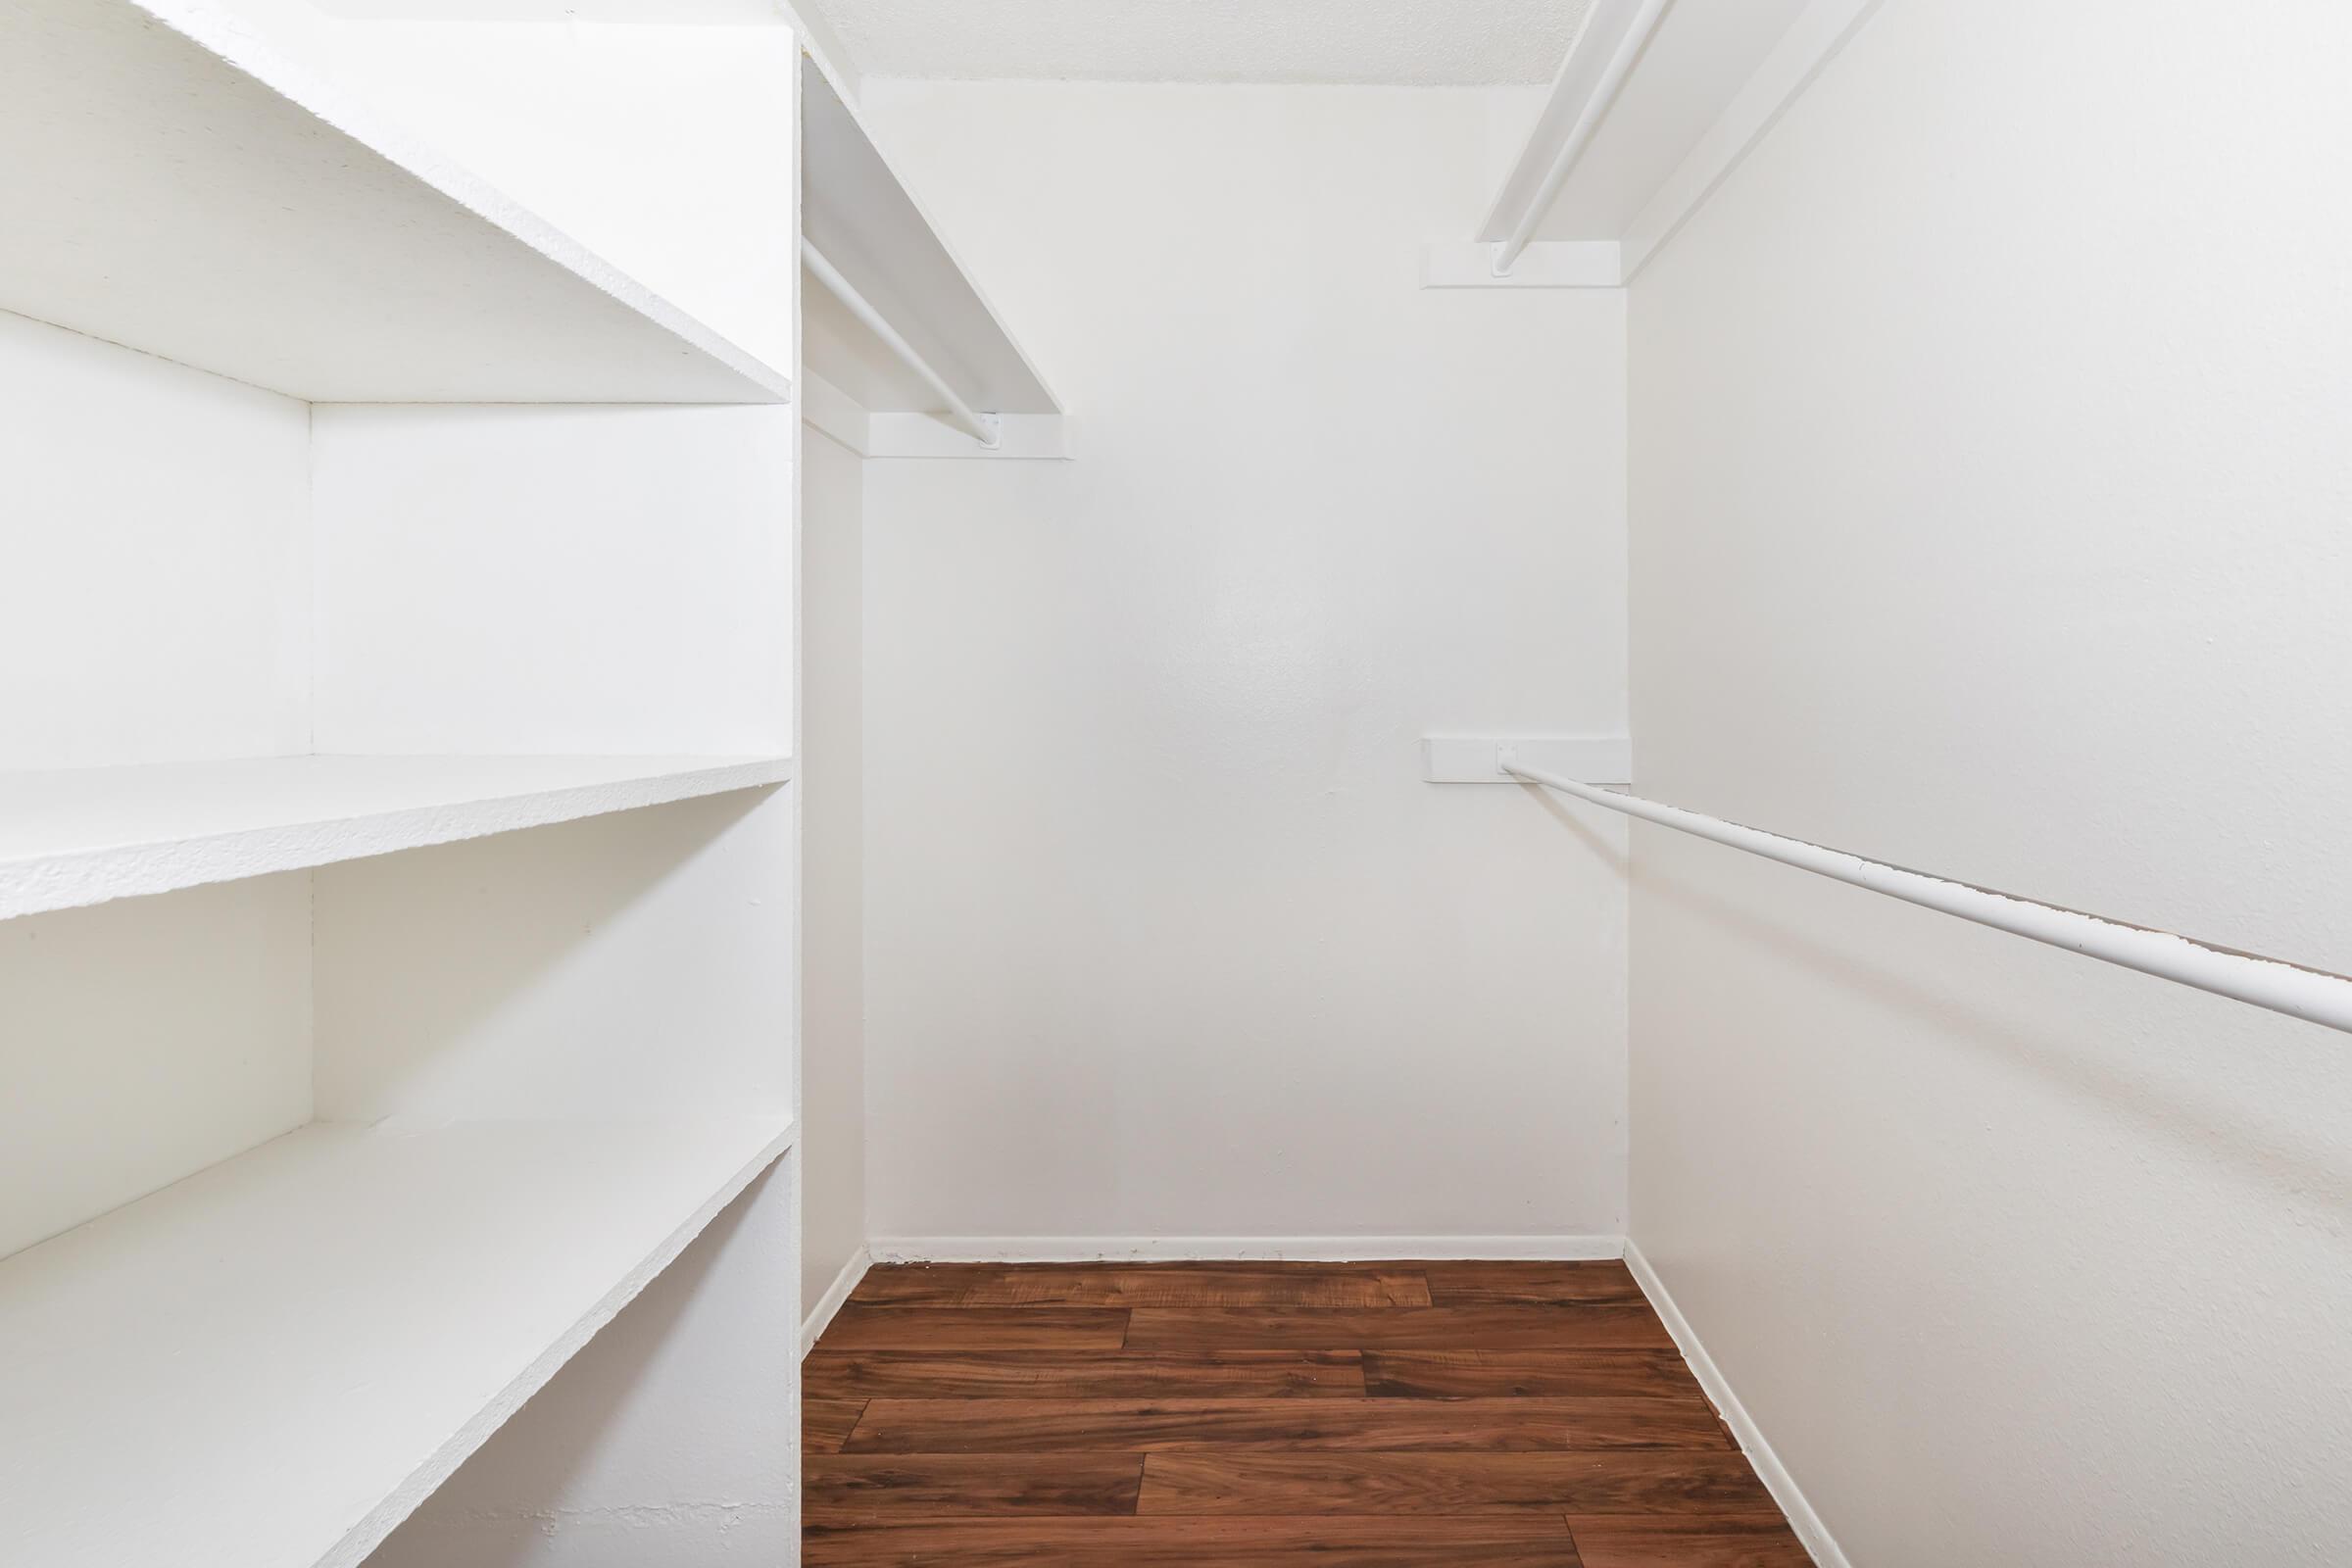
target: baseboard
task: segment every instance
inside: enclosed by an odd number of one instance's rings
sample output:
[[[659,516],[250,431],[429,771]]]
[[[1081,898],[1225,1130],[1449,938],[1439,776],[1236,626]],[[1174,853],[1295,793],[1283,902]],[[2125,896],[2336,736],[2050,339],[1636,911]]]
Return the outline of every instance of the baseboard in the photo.
[[[862,1245],[847,1261],[835,1279],[808,1312],[801,1331],[800,1351],[805,1359],[874,1261],[871,1250]]]
[[[868,1246],[875,1262],[930,1262],[1244,1261],[1252,1260],[1347,1261],[1399,1259],[1498,1259],[1574,1260],[1616,1259],[1624,1254],[1624,1238],[1612,1235],[1503,1236],[1209,1237],[893,1237],[873,1239]]]
[[[1820,1568],[1850,1568],[1849,1561],[1704,1347],[1658,1275],[1636,1244],[1628,1239],[1622,1252],[1627,1265],[1711,1400],[1724,1418],[1762,1481]]]

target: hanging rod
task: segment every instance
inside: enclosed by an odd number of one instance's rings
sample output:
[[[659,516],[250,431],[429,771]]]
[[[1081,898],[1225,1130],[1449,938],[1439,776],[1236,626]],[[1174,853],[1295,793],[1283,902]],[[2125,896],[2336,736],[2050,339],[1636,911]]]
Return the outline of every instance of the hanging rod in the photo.
[[[829,292],[933,389],[949,408],[946,421],[973,437],[984,447],[994,449],[999,445],[999,426],[994,417],[976,412],[858,290],[804,235],[800,251],[806,267]]]
[[[1523,766],[1505,744],[1497,760],[1500,771],[1606,808],[1964,919],[2337,1030],[2352,1032],[2352,977],[2217,946],[2164,931],[2136,926],[1891,865]]]

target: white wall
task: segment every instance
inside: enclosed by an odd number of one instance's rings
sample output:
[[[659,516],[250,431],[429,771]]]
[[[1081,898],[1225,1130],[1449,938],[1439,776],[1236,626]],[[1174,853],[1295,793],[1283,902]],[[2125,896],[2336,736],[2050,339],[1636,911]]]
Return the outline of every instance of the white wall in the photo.
[[[803,792],[802,1134],[804,1203],[802,1300],[811,1310],[866,1241],[863,901],[862,461],[809,426],[802,442],[803,732],[798,785]]]
[[[0,459],[5,465],[11,554],[0,572],[0,767],[52,768],[294,753],[308,749],[311,646],[307,404],[23,317],[0,311]]]
[[[1633,290],[1634,716],[1643,793],[1914,866],[2341,970],[2352,969],[2346,671],[2352,668],[2352,296],[2342,282],[2352,232],[2352,13],[2341,6],[1891,0]],[[2352,1258],[2352,1058],[2337,1036],[1644,829],[1635,845],[1633,1234],[1856,1565],[2335,1564],[2352,1539],[2352,1339],[2343,1330]]]
[[[1419,245],[1470,231],[1523,97],[1444,90],[869,82],[864,101],[882,137],[1075,413],[1072,465],[874,462],[865,480],[868,1202],[875,1236],[1118,1245],[1371,1236],[1551,1238],[1620,1231],[1623,1211],[1623,895],[1616,829],[1566,837],[1519,792],[1442,790],[1419,783],[1414,746],[1425,729],[1491,724],[1605,732],[1623,723],[1622,298],[1613,293],[1420,292]]]
[[[313,1101],[310,875],[299,871],[0,922],[0,1258],[308,1122]]]
[[[320,751],[769,755],[789,750],[792,727],[792,469],[798,416],[786,407],[320,405],[314,414],[313,491],[319,515],[316,736]]]
[[[789,1114],[795,908],[778,867],[791,864],[794,813],[789,787],[727,794],[322,867],[313,873],[317,1114],[329,1121],[574,1118],[586,1120]]]

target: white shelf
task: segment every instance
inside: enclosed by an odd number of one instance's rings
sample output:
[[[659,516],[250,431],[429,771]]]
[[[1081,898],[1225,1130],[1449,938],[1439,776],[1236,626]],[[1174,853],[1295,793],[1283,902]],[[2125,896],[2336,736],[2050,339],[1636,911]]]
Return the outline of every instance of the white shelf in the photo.
[[[861,122],[816,61],[805,58],[803,74],[803,230],[808,239],[975,409],[994,415],[1058,416],[1061,405]],[[807,363],[863,408],[876,413],[935,414],[940,411],[934,392],[818,284],[805,274],[802,287]]]
[[[314,402],[774,403],[790,400],[790,377],[698,322],[474,175],[311,81],[200,0],[9,0],[0,17],[0,203],[20,243],[0,246],[0,308]]]
[[[0,919],[312,866],[780,782],[792,776],[789,759],[684,757],[498,757],[316,756],[0,774]]]
[[[1620,238],[1781,42],[1810,0],[1677,0],[1659,21],[1632,74],[1536,230],[1540,240],[1566,241]]]
[[[357,1563],[789,1145],[789,1124],[741,1118],[645,1124],[486,1123],[421,1130],[317,1125],[292,1133],[0,1263],[0,1508],[11,1561],[55,1568],[172,1563],[176,1568],[290,1568]]]

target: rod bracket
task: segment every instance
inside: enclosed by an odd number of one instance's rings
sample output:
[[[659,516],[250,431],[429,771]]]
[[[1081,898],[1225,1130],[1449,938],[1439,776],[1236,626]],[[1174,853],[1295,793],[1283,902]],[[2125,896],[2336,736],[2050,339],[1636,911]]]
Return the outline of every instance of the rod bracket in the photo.
[[[1517,784],[1524,781],[1506,769],[1506,763],[1617,785],[1631,783],[1631,740],[1622,734],[1582,736],[1425,737],[1421,743],[1424,780],[1435,783]]]

